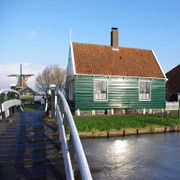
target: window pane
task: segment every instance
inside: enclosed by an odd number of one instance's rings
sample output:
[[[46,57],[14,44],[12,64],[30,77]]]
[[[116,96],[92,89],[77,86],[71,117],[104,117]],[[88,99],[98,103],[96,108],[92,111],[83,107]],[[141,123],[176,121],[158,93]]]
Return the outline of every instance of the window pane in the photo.
[[[95,88],[94,86],[95,90],[95,96],[94,94],[95,100],[107,100],[107,81],[105,80],[95,80],[95,85],[94,83]]]
[[[150,82],[140,82],[139,85],[139,90],[140,88],[139,92],[140,94],[139,95],[139,99],[142,100],[150,100]]]

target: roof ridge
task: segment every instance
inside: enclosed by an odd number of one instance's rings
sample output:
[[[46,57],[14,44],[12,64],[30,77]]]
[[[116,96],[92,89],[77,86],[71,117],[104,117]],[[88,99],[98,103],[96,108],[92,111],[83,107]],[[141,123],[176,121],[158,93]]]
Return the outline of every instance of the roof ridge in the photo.
[[[72,43],[86,45],[90,45],[99,46],[112,47],[110,45],[106,45],[96,44],[82,43],[76,42],[72,42]],[[143,50],[152,51],[152,49],[147,49],[139,48],[127,47],[123,47],[119,46],[119,48],[130,49]]]
[[[176,68],[177,70],[180,66],[180,64],[179,64],[166,73],[167,74],[175,70]]]

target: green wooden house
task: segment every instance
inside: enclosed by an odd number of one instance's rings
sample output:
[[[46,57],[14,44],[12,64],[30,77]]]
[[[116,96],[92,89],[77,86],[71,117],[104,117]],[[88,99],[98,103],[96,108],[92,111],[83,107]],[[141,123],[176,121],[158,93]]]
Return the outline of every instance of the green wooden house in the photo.
[[[91,111],[94,113],[99,110],[107,111],[112,113],[117,110],[140,110],[153,111],[153,109],[165,109],[166,85],[166,77],[153,51],[153,50],[119,47],[118,42],[118,32],[117,28],[112,28],[111,35],[111,46],[79,43],[70,42],[66,82],[66,95],[70,106],[72,110],[78,113],[85,111]]]

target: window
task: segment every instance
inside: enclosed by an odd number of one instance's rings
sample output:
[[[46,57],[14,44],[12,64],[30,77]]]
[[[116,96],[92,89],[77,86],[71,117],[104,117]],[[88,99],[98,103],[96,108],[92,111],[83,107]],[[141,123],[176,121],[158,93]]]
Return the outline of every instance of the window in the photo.
[[[139,84],[139,100],[142,101],[146,101],[151,100],[151,96],[150,91],[151,90],[150,85],[150,81],[140,81]]]
[[[106,101],[107,99],[107,80],[96,80],[98,79],[94,80],[94,100],[97,101]]]
[[[74,100],[74,81],[72,79],[69,83],[69,100]]]

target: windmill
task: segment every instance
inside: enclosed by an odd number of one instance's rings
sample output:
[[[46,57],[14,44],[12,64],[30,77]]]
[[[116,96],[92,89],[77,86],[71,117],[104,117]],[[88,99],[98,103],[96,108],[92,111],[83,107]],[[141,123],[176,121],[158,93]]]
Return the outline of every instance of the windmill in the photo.
[[[27,86],[26,82],[29,77],[34,76],[34,74],[22,74],[22,64],[20,64],[20,74],[12,74],[7,76],[10,77],[16,77],[18,79],[16,87],[16,90],[23,89],[21,88],[27,87]]]

